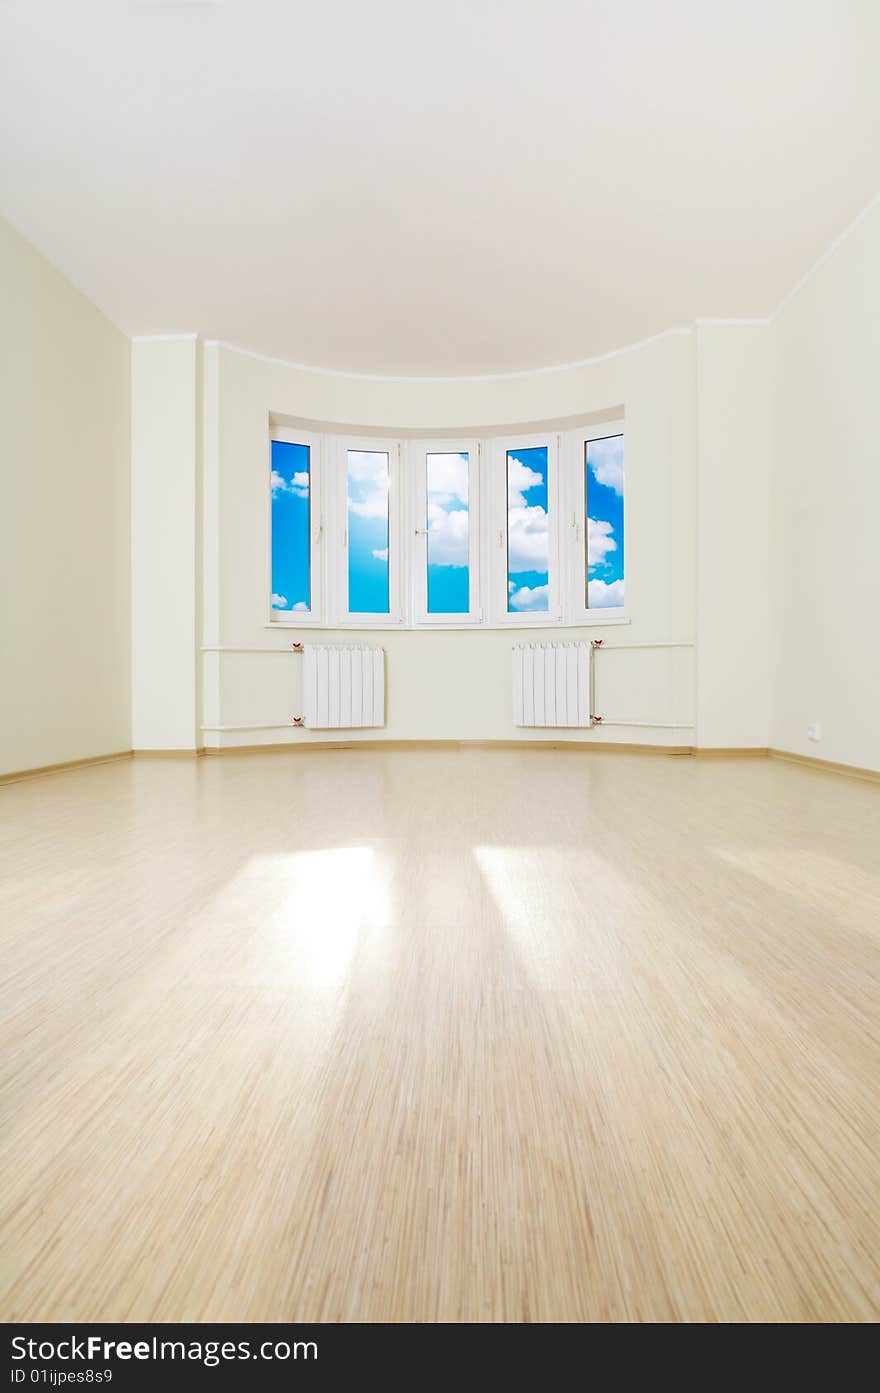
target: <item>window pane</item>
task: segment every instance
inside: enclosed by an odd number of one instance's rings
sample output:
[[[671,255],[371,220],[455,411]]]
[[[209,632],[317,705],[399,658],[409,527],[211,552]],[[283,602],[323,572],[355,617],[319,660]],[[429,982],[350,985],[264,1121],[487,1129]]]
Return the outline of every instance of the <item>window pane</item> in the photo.
[[[507,452],[508,527],[507,532],[508,556],[508,612],[534,612],[547,611],[549,607],[549,559],[547,470],[548,452],[546,445]]]
[[[272,440],[271,447],[271,601],[273,613],[293,611],[309,611],[311,606],[310,587],[310,447]]]
[[[589,609],[621,607],[624,602],[624,438],[622,434],[585,442],[585,508],[587,520],[586,602]]]
[[[389,457],[387,452],[348,450],[348,553],[349,613],[389,614],[389,510],[388,497],[389,475]]]
[[[426,457],[427,483],[427,611],[431,614],[467,614],[470,608],[469,591],[469,517],[468,494],[469,455],[464,453],[428,453]]]

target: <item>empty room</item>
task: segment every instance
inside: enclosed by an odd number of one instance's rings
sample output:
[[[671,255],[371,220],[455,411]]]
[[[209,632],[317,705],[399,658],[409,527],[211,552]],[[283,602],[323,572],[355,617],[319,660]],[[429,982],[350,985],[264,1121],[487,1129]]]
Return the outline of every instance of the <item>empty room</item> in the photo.
[[[163,1329],[191,1331],[190,1379],[213,1374],[205,1340],[229,1340],[255,1388],[290,1379],[294,1360],[366,1359],[368,1328],[441,1358],[432,1327],[518,1360],[502,1330],[597,1323],[851,1323],[880,1317],[880,83],[880,10],[874,0],[559,0],[21,3],[0,6],[0,706],[0,1301],[16,1381],[177,1378]],[[112,1333],[98,1353],[69,1336],[90,1326]]]

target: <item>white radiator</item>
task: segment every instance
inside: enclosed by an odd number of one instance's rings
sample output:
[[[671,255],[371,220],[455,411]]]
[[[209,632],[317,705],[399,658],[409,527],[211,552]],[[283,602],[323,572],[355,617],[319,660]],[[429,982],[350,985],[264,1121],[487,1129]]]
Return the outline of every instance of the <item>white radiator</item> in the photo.
[[[302,696],[303,722],[305,727],[315,729],[372,727],[384,725],[384,650],[378,647],[306,645],[303,650]]]
[[[517,645],[512,650],[513,708],[514,725],[526,727],[590,727],[590,643],[560,643],[553,644]]]

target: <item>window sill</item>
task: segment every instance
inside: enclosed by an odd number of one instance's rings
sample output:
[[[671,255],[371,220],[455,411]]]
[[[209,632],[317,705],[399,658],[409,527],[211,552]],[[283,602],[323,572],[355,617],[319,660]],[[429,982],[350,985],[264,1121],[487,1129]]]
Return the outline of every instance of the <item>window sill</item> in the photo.
[[[456,624],[427,622],[419,624],[389,623],[354,623],[350,621],[320,621],[310,620],[304,623],[282,620],[266,623],[261,627],[271,630],[292,631],[308,629],[319,629],[326,632],[346,631],[361,632],[443,632],[506,631],[516,633],[565,629],[579,629],[595,627],[628,626],[632,621],[628,616],[615,614],[614,617],[588,617],[572,620],[485,622],[475,622]]]

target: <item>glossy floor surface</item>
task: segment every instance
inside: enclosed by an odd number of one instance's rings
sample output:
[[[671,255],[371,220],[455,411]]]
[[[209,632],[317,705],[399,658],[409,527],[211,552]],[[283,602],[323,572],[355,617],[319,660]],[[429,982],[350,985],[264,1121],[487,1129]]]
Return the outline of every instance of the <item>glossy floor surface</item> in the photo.
[[[369,751],[113,764],[18,784],[0,791],[3,1006],[2,1315],[8,1320],[870,1320],[880,1312],[880,786],[775,762],[504,751]]]

